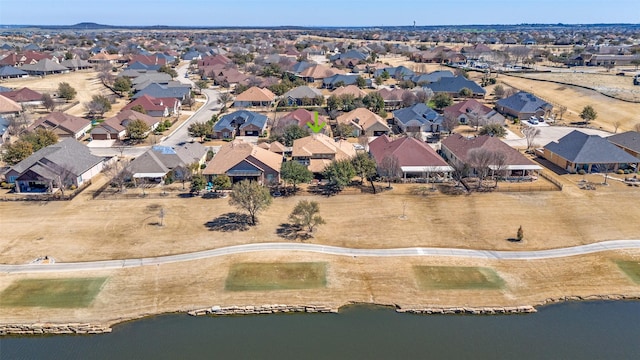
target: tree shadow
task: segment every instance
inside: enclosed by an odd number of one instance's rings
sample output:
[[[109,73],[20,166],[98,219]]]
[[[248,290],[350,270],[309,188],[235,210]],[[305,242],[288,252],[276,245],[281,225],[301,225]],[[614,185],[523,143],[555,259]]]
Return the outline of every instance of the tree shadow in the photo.
[[[252,218],[248,215],[235,212],[229,213],[223,214],[212,220],[205,223],[204,225],[211,231],[229,232],[234,231],[247,231]]]
[[[312,235],[305,231],[298,225],[286,223],[281,223],[276,231],[277,235],[285,239],[294,241],[298,239],[305,241],[313,237]]]
[[[520,243],[523,241],[516,238],[508,238],[507,241],[516,243]]]

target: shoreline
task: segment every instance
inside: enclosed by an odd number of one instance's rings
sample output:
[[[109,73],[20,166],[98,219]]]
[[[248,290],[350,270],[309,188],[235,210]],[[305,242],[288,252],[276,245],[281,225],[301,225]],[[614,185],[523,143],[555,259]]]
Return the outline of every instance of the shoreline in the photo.
[[[359,305],[370,306],[393,307],[397,313],[404,313],[424,315],[511,315],[536,313],[542,307],[555,304],[573,302],[622,301],[640,301],[640,296],[617,294],[609,294],[607,295],[597,295],[579,296],[571,295],[555,298],[548,298],[534,305],[470,307],[466,306],[432,306],[415,308],[411,307],[403,308],[395,304],[370,303],[362,302],[347,302],[336,308],[331,306],[319,305],[294,305],[272,304],[236,306],[224,306],[214,305],[210,307],[181,311],[167,311],[154,314],[150,314],[104,323],[58,323],[42,322],[26,324],[0,324],[0,336],[28,336],[51,335],[90,335],[105,334],[113,332],[113,327],[127,322],[136,321],[151,317],[174,313],[192,316],[238,316],[295,313],[339,313],[342,308]]]

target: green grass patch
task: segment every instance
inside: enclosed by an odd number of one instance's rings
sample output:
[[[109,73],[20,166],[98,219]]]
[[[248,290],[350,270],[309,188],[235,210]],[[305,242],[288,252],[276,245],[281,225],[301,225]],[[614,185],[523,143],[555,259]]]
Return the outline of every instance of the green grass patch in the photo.
[[[478,290],[489,290],[502,289],[504,286],[504,281],[493,269],[482,267],[464,267],[442,266],[414,266],[414,272],[417,279],[420,290],[457,290],[461,289]]]
[[[633,281],[638,284],[640,284],[640,263],[635,261],[615,261],[618,267]]]
[[[326,263],[322,262],[304,262],[300,263],[244,263],[234,264],[231,268],[227,277],[225,285],[225,290],[236,291],[250,291],[304,289],[321,288],[326,286]]]
[[[78,278],[56,279],[27,279],[15,281],[0,294],[0,306],[7,307],[35,307],[58,308],[84,308],[89,306],[95,297],[100,291],[102,286],[107,278],[101,277],[99,278]]]

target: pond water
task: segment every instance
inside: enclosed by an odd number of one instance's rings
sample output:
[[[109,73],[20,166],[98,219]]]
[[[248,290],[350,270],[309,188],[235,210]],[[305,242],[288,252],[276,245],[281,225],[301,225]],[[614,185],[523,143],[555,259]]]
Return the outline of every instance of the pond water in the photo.
[[[418,315],[397,313],[389,308],[366,306],[354,306],[343,309],[339,314],[285,314],[219,317],[193,317],[183,314],[171,314],[148,318],[115,326],[112,334],[76,336],[0,337],[0,359],[295,359],[584,359],[640,359],[640,302],[559,303],[540,309],[538,313],[517,315]]]

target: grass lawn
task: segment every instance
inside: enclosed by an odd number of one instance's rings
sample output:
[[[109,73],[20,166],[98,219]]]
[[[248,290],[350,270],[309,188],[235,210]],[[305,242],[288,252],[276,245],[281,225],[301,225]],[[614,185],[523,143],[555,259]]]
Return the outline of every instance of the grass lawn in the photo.
[[[414,273],[417,278],[419,286],[421,290],[461,290],[459,289],[480,290],[501,289],[504,285],[504,281],[493,269],[482,267],[466,267],[444,266],[414,266]]]
[[[621,270],[632,280],[636,283],[640,284],[640,263],[635,261],[616,261],[616,263]]]
[[[326,287],[326,263],[322,262],[312,262],[310,263],[241,263],[235,264],[231,267],[225,283],[225,289],[230,291],[275,290],[306,289]]]
[[[15,281],[0,294],[0,306],[7,307],[17,307],[21,306],[30,307],[63,308],[81,308],[88,307],[99,292],[107,277],[101,277],[99,278],[78,278],[56,279],[27,279]]]

